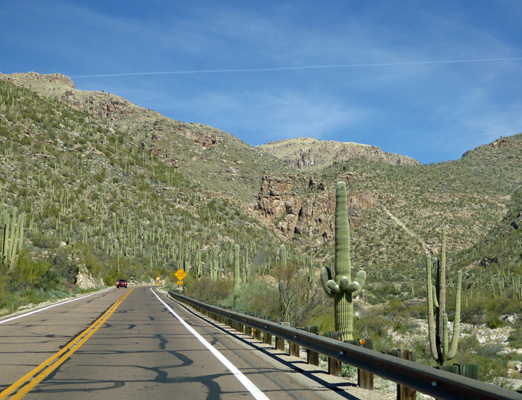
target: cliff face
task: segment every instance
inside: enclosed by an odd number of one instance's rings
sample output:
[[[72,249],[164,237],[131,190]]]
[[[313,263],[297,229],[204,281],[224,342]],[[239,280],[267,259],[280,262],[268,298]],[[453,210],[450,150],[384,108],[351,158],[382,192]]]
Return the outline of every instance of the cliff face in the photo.
[[[281,178],[265,175],[262,179],[261,189],[258,195],[258,200],[255,208],[260,218],[273,225],[286,237],[290,238],[296,234],[304,235],[306,238],[320,242],[332,238],[334,234],[335,200],[335,191],[329,189],[325,183],[316,181],[311,177],[308,186],[310,193],[305,197],[300,196],[294,190],[294,175],[287,178]],[[366,193],[350,193],[348,197],[348,209],[351,227],[355,226],[361,221],[362,213],[373,208],[378,198],[378,194]],[[348,175],[348,183],[352,177]]]
[[[354,143],[330,141],[322,141],[311,138],[297,138],[273,142],[258,147],[258,148],[281,159],[286,163],[293,167],[300,169],[317,170],[323,168],[335,161],[346,160],[353,158],[357,158],[389,164],[400,165],[421,165],[418,161],[409,157],[382,151],[379,147]]]

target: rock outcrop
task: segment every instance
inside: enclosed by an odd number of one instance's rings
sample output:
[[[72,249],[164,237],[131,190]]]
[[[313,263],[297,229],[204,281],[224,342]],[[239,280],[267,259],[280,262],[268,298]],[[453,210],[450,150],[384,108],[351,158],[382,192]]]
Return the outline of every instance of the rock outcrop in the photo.
[[[286,163],[298,169],[320,169],[336,161],[357,158],[390,164],[399,165],[421,165],[418,161],[412,158],[393,153],[383,152],[380,147],[354,143],[330,141],[322,141],[311,138],[296,138],[272,142],[264,145],[258,146],[259,149],[275,156],[281,159]]]
[[[261,189],[258,195],[258,200],[255,208],[259,217],[272,224],[287,237],[292,237],[296,234],[302,235],[308,239],[319,238],[323,241],[333,237],[334,231],[335,199],[335,192],[328,189],[325,183],[317,181],[310,177],[309,184],[310,191],[308,197],[299,197],[294,189],[293,175],[287,178],[281,178],[264,175],[262,179]],[[379,195],[368,193],[349,193],[348,198],[348,209],[351,227],[356,226],[360,221],[363,211],[372,209]]]

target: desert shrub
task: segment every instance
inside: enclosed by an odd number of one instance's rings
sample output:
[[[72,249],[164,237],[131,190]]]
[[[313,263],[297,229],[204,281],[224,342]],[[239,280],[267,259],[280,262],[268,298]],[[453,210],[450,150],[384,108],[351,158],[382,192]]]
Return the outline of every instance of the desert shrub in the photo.
[[[385,311],[386,315],[391,316],[396,316],[398,315],[405,309],[403,300],[399,298],[393,298],[391,299],[390,299],[386,307]]]
[[[58,247],[60,243],[60,239],[56,237],[51,235],[38,232],[39,233],[35,233],[31,238],[31,241],[34,246],[46,249],[54,249]]]
[[[53,271],[62,276],[66,281],[74,283],[76,279],[76,277],[80,263],[80,261],[69,248],[65,247],[60,247],[54,254],[50,256],[49,261],[51,263]]]
[[[458,348],[459,352],[463,352],[472,351],[478,347],[480,346],[478,340],[475,335],[469,335],[464,337],[459,340]]]
[[[508,339],[509,342],[511,347],[518,348],[522,348],[522,335],[519,334],[522,330],[522,319],[520,316],[512,326],[513,330]]]
[[[115,285],[119,278],[120,279],[125,279],[126,277],[125,275],[123,278],[118,270],[117,266],[113,265],[110,268],[106,269],[104,275],[103,273],[102,278],[104,282],[107,286],[111,286]]]
[[[319,332],[330,332],[335,330],[334,315],[332,311],[333,309],[333,305],[328,305],[327,307],[329,311],[324,310],[324,312],[320,312],[313,320],[306,324],[309,325],[318,326]]]
[[[359,337],[367,338],[371,338],[375,341],[377,338],[386,337],[388,336],[388,331],[391,329],[393,322],[381,315],[369,315],[354,319],[354,326],[355,330],[359,333]]]
[[[497,357],[498,353],[502,351],[504,348],[501,344],[495,343],[491,343],[493,344],[486,344],[475,347],[475,350],[478,355],[484,357],[488,357],[486,358],[493,357],[491,358]]]
[[[276,288],[265,281],[256,279],[242,287],[238,300],[236,303],[236,308],[247,310],[256,314],[270,316],[272,317],[276,315],[278,310],[278,293]]]
[[[271,274],[278,283],[274,288],[276,295],[272,297],[277,298],[278,306],[276,317],[280,318],[285,321],[294,321],[301,324],[316,307],[324,301],[324,294],[322,289],[319,285],[311,286],[308,281],[307,272],[300,270],[291,263],[286,265],[278,264],[273,269]]]
[[[492,329],[495,329],[503,326],[504,324],[502,320],[496,315],[492,315],[488,314],[486,317],[485,322],[488,327]]]
[[[190,279],[187,277],[184,284],[185,294],[205,302],[214,303],[225,300],[229,295],[232,289],[233,284],[229,281],[221,280],[213,281],[207,278],[197,279]]]
[[[22,288],[31,288],[38,284],[39,285],[45,286],[45,278],[51,267],[50,263],[44,260],[32,259],[28,251],[22,249],[19,253],[17,262],[12,272],[10,272],[7,278],[9,283],[9,287],[14,291],[19,290]]]

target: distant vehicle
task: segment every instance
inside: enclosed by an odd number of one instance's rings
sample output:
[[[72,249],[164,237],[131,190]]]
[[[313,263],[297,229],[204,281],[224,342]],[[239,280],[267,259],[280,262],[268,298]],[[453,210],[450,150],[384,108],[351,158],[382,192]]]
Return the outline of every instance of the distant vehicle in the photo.
[[[122,288],[127,288],[127,281],[123,279],[122,279],[118,280],[118,281],[116,285],[117,288],[124,287]]]

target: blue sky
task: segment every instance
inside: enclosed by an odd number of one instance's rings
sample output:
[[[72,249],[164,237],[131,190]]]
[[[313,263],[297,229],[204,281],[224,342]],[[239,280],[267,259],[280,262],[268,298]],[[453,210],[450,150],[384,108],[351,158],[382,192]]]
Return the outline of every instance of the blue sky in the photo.
[[[517,0],[473,1],[370,0],[272,1],[149,0],[143,1],[18,0],[3,2],[0,17],[0,72],[5,73],[35,71],[39,73],[62,73],[71,77],[78,89],[110,92],[176,120],[204,123],[231,133],[253,146],[277,140],[302,136],[375,145],[386,151],[411,156],[426,164],[458,159],[466,151],[499,138],[522,132],[522,2]]]

